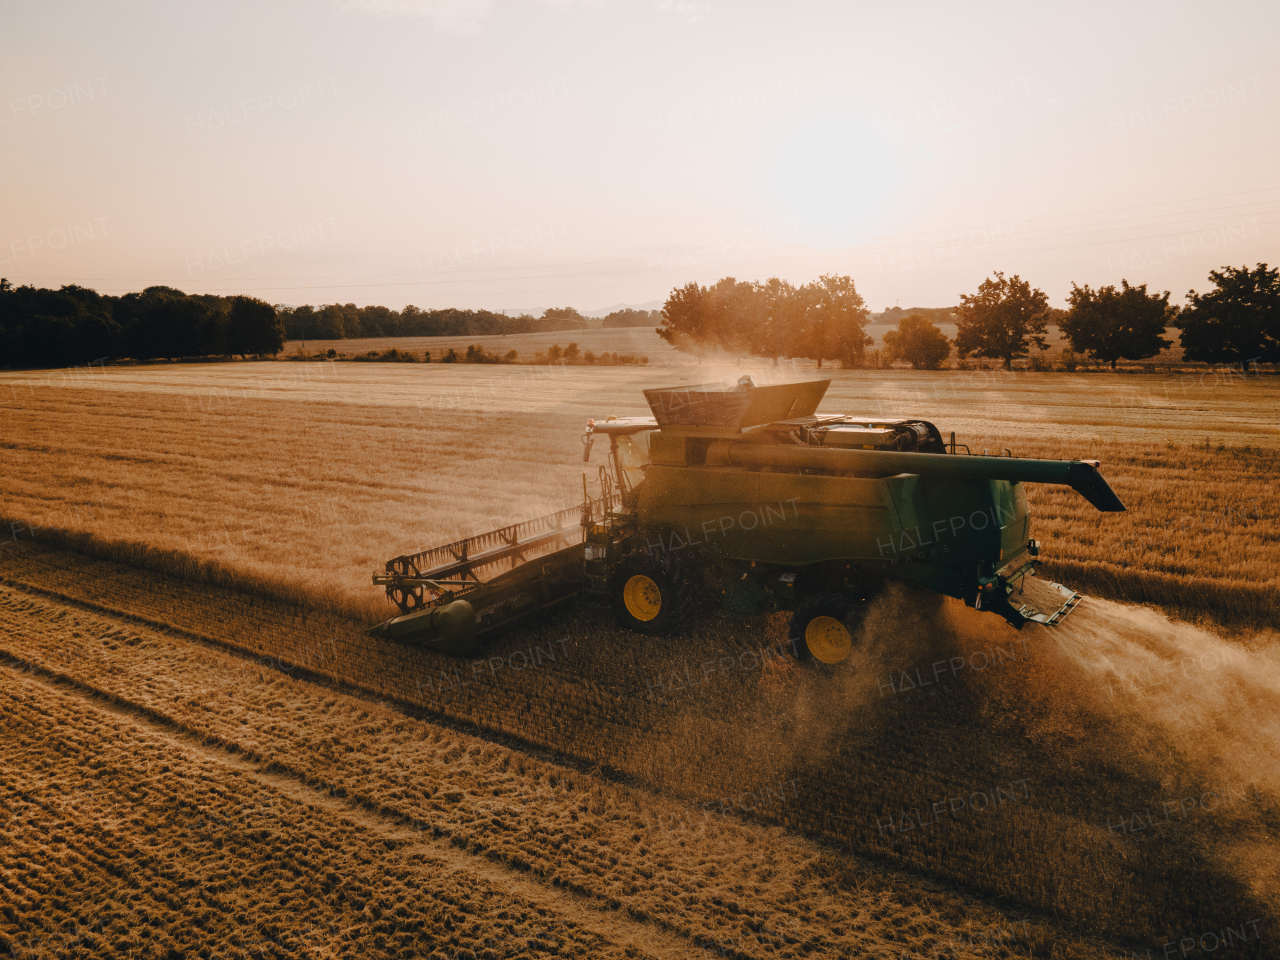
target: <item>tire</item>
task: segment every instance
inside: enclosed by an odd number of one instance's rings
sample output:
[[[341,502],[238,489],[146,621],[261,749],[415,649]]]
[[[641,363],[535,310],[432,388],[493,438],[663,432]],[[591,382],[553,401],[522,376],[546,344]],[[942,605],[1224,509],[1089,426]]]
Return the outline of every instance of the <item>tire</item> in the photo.
[[[790,635],[793,654],[802,662],[833,667],[847,661],[853,650],[858,628],[865,612],[866,603],[842,594],[821,594],[803,600],[794,612],[791,622]]]
[[[689,586],[677,562],[670,558],[659,559],[640,553],[624,558],[619,564],[610,581],[609,593],[618,623],[635,632],[652,635],[665,634],[677,628],[683,620],[688,606]]]

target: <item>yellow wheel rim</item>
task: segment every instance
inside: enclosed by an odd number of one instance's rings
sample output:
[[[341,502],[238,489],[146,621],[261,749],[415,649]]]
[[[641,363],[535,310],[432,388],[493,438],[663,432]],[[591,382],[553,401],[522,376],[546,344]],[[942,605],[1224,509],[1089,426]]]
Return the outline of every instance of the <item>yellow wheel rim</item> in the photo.
[[[805,630],[805,643],[814,658],[826,664],[836,664],[844,661],[850,655],[852,647],[852,635],[845,625],[835,618],[819,615],[811,620]]]
[[[643,575],[634,575],[628,579],[623,590],[624,605],[631,616],[640,621],[650,621],[659,615],[662,604],[662,597],[660,589],[652,579]]]

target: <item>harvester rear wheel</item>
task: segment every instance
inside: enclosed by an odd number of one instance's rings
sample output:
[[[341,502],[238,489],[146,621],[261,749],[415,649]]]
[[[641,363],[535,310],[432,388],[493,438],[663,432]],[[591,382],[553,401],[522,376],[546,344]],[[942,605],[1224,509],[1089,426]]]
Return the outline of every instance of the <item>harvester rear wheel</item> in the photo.
[[[793,651],[800,661],[834,666],[846,661],[852,653],[858,628],[864,612],[865,603],[843,594],[821,594],[802,601],[793,615],[790,630]]]
[[[609,591],[618,622],[631,630],[647,634],[662,634],[671,631],[683,620],[689,591],[688,584],[677,562],[670,558],[658,559],[642,553],[621,560],[611,579]]]

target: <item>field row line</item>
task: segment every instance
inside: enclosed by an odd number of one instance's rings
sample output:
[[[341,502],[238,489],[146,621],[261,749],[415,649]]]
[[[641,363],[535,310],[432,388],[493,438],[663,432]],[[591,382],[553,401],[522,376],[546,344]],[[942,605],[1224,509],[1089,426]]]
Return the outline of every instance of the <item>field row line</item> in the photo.
[[[163,635],[190,641],[254,665],[261,671],[270,670],[282,676],[302,681],[369,704],[391,709],[409,718],[426,722],[450,731],[479,739],[491,745],[513,750],[536,760],[561,766],[580,774],[596,777],[610,784],[653,791],[652,786],[611,766],[592,763],[554,750],[512,734],[492,730],[475,721],[463,721],[423,706],[380,693],[347,680],[296,665],[285,670],[280,659],[265,657],[245,647],[93,601],[63,593],[10,577],[0,577],[0,586],[86,612],[105,616],[129,625],[157,631]]]
[[[534,857],[526,859],[523,854],[497,854],[491,845],[486,855],[486,840],[483,830],[474,833],[466,824],[459,824],[452,830],[436,827],[394,805],[372,799],[364,790],[345,788],[324,776],[300,771],[281,764],[278,769],[286,775],[315,789],[327,789],[330,795],[353,798],[359,802],[362,808],[384,816],[416,833],[429,832],[464,849],[472,848],[475,856],[485,856],[509,869],[528,871],[541,878],[543,883],[572,890],[612,911],[622,911],[637,920],[653,923],[682,937],[690,944],[697,946],[703,956],[751,956],[738,950],[730,949],[720,940],[713,937],[709,929],[699,932],[699,925],[685,926],[684,911],[677,910],[674,918],[666,918],[661,911],[655,913],[629,904],[626,898],[617,896],[615,890],[603,889],[597,890],[589,884],[583,885],[566,877],[561,871],[545,872]],[[77,673],[76,677],[66,677],[55,663],[49,663],[43,655],[43,651],[38,644],[35,650],[18,659],[22,666],[34,659],[47,663],[42,673],[50,677],[59,677],[71,683],[74,688],[90,695],[105,695],[117,705],[136,707],[128,689],[113,688],[109,693],[98,689],[94,673]],[[197,737],[201,736],[202,723],[198,716],[193,720],[170,717],[164,700],[157,701],[161,726],[175,725]],[[268,762],[269,753],[260,753],[252,746],[235,751],[245,756],[259,759],[259,772],[269,774],[277,770],[277,761]],[[9,607],[19,618],[39,615],[35,609],[0,602],[0,607]],[[91,613],[83,615],[85,623],[95,620],[106,625],[111,636],[120,636],[110,620]],[[28,600],[28,604],[43,606],[48,612],[63,611],[59,605]],[[774,942],[797,943],[801,940],[787,939],[789,933],[777,933]],[[40,618],[47,623],[57,623],[62,617],[46,615]],[[748,936],[741,938],[742,944],[753,945],[755,940]],[[552,777],[552,782],[564,778],[562,769]],[[132,647],[139,641],[129,637],[123,642]],[[21,620],[9,621],[10,630]],[[12,592],[7,595],[15,599],[20,595]],[[267,680],[268,686],[274,686],[275,681]],[[149,712],[148,716],[154,719],[157,714]],[[483,818],[483,823],[489,823],[488,818]],[[6,591],[0,591],[1,599]],[[452,825],[457,821],[447,820]]]
[[[198,730],[145,706],[91,686],[82,681],[31,662],[0,648],[0,667],[23,673],[34,683],[69,694],[85,704],[88,710],[115,716],[194,751],[206,759],[246,774],[271,790],[336,815],[358,818],[363,826],[390,840],[413,840],[409,850],[416,848],[454,870],[475,876],[508,893],[572,918],[580,927],[614,943],[638,943],[663,947],[659,956],[705,956],[704,949],[658,917],[638,916],[623,904],[608,903],[579,885],[552,881],[540,882],[532,872],[474,849],[468,838],[452,833],[447,827],[418,820],[363,795],[341,795],[310,782],[309,778],[277,760],[270,761],[217,734]]]
[[[104,617],[108,622],[129,620],[139,622],[149,628],[159,622],[162,630],[194,639],[198,642],[213,648],[221,655],[230,655],[237,659],[253,661],[253,657],[246,656],[231,645],[207,638],[196,632],[174,628],[161,621],[119,613],[111,610],[103,604],[62,595],[55,591],[20,582],[16,583],[11,579],[5,579],[0,582],[12,584],[14,595],[25,593],[46,598],[54,607],[65,606],[81,608],[91,616]],[[392,711],[432,725],[443,727],[447,726],[468,736],[502,746],[509,749],[501,738],[478,736],[476,732],[479,728],[477,723],[437,723],[432,712],[426,708],[421,708],[414,705],[402,705],[394,702],[394,698],[375,698],[364,696],[357,692],[352,698],[368,703],[375,702],[380,706],[388,706],[388,699],[393,701]],[[813,843],[820,848],[825,848],[835,851],[840,851],[842,845],[812,834],[806,834],[806,840]],[[873,855],[868,859],[880,861],[877,865],[887,873],[891,874],[910,873],[903,870],[901,864],[884,862],[881,857]],[[645,781],[635,778],[628,778],[640,784],[643,792],[660,796],[667,791],[655,790]],[[323,676],[312,685],[333,691],[336,685]],[[323,774],[318,778],[313,771],[308,780],[310,786],[318,784],[323,787],[326,778]],[[400,823],[415,824],[419,821],[395,811]],[[621,906],[612,896],[601,898],[615,910]],[[96,689],[93,674],[87,674],[83,680],[90,685],[90,689]],[[592,768],[590,775],[599,780],[605,780],[602,771]],[[740,817],[735,814],[728,819],[750,822],[755,818],[749,816]],[[284,676],[295,676],[291,671],[275,669],[276,674]],[[683,800],[677,794],[673,797],[668,794],[668,798],[680,801],[682,806],[687,805],[687,801]],[[538,752],[555,756],[554,752],[540,748]],[[513,865],[519,869],[529,869],[518,861]],[[118,692],[124,694],[126,702],[131,703],[127,690]],[[294,776],[307,776],[290,769],[288,773]],[[700,942],[694,934],[686,937],[693,942]],[[210,597],[216,609],[218,596]],[[530,751],[518,748],[518,752],[530,755]],[[641,919],[649,919],[649,913],[641,914]],[[1037,920],[1048,923],[1047,918],[1037,917]],[[588,890],[589,895],[600,897],[600,893],[592,893]],[[201,726],[197,716],[194,726]],[[583,770],[583,765],[572,768]],[[555,883],[554,879],[549,879],[545,882]],[[362,791],[352,791],[358,796]],[[566,767],[573,766],[568,764],[559,764]],[[338,692],[347,692],[338,687]],[[162,702],[159,709],[165,710]],[[170,721],[166,714],[164,721]],[[54,667],[56,672],[56,664],[49,664]],[[56,567],[57,563],[48,565]],[[42,656],[36,659],[44,660]],[[559,883],[565,883],[562,878]]]

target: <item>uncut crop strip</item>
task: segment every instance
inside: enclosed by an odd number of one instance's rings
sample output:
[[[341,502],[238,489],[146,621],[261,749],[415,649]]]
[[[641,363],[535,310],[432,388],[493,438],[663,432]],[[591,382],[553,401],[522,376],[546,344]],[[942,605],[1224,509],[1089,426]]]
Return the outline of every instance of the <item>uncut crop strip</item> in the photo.
[[[716,808],[764,783],[796,781],[805,787],[786,803],[743,812],[759,820],[779,822],[961,882],[972,889],[1012,898],[1034,909],[1058,909],[1088,924],[1144,943],[1240,903],[1240,894],[1207,866],[1196,873],[1185,870],[1186,848],[1177,840],[1144,855],[1135,872],[1132,841],[1108,833],[1102,812],[1151,796],[1151,784],[1110,772],[1106,781],[1077,775],[1062,757],[1084,769],[1106,766],[1108,751],[1125,752],[1124,731],[1081,729],[1071,742],[1053,745],[1052,763],[1016,722],[1016,714],[985,716],[984,692],[963,677],[948,686],[949,695],[916,703],[894,697],[878,705],[868,689],[829,716],[804,716],[816,702],[830,703],[830,692],[809,687],[794,669],[731,673],[704,689],[656,701],[648,687],[672,663],[714,662],[731,643],[745,644],[740,628],[643,643],[581,616],[510,638],[488,652],[508,662],[513,652],[565,640],[570,655],[533,671],[490,674],[482,663],[472,682],[420,696],[417,684],[443,671],[457,677],[458,661],[371,641],[336,618],[65,555],[12,552],[4,564],[12,580],[61,589],[69,596],[104,595],[120,608],[212,638],[256,639],[271,668],[303,662],[319,636],[338,655],[312,667],[375,692],[615,770]],[[958,821],[942,836],[876,829],[928,801],[954,797],[962,788],[1012,782],[1033,774],[1035,795],[1021,807]],[[1042,849],[1058,849],[1077,869],[1049,880]],[[1209,819],[1204,826],[1211,840],[1241,826]],[[1098,897],[1098,884],[1116,892],[1116,899]]]
[[[649,919],[682,935],[688,947],[728,948],[733,956],[792,955],[795,948],[831,953],[882,944],[908,956],[927,956],[937,944],[947,944],[955,956],[974,956],[991,943],[989,930],[1017,930],[1023,944],[1054,943],[1061,934],[1041,924],[1013,924],[987,907],[900,879],[853,897],[828,887],[824,856],[805,842],[717,816],[698,817],[688,809],[456,735],[276,675],[245,683],[227,655],[199,649],[101,617],[8,592],[0,597],[0,619],[23,653],[47,661],[36,669],[67,684],[164,725],[236,769],[239,783],[288,781],[271,796],[185,804],[185,822],[216,836],[249,820],[254,833],[265,823],[287,844],[294,810],[289,783],[307,786],[298,800],[323,807],[341,801],[344,816],[360,821],[365,810],[398,827],[396,840],[417,841],[429,856],[441,856],[431,837],[451,850],[508,867],[590,898],[599,911]],[[612,926],[631,930],[633,940],[662,942],[665,935],[616,920]],[[68,630],[80,640],[75,651],[47,652]],[[575,929],[599,927],[579,911],[567,911]],[[502,876],[479,870],[495,889],[503,889]]]

